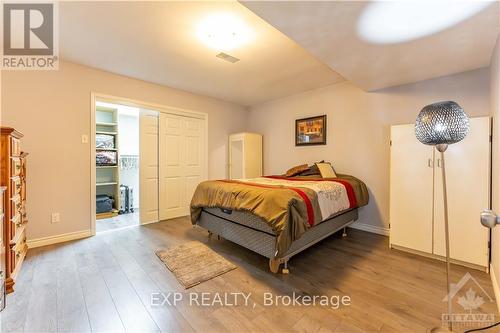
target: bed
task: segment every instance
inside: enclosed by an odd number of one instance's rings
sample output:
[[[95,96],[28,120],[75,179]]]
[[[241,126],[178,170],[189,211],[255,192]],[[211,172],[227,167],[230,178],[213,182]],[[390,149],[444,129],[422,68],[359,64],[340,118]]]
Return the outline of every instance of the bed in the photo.
[[[285,265],[281,272],[288,273],[288,260],[293,256],[356,221],[358,217],[358,208],[368,203],[368,192],[365,184],[355,177],[347,175],[338,175],[334,178],[320,178],[315,175],[290,177],[282,176],[271,176],[237,180],[218,180],[202,182],[196,189],[191,202],[191,223],[207,230],[210,235],[215,234],[262,255],[268,258],[271,272],[278,273],[281,265]]]

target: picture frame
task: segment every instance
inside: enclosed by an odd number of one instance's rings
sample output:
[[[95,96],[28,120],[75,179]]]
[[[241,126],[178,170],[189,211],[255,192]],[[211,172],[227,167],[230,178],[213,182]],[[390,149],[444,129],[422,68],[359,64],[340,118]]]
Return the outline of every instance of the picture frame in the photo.
[[[295,146],[326,145],[327,135],[327,120],[326,115],[322,115],[318,116],[310,117],[295,120]]]

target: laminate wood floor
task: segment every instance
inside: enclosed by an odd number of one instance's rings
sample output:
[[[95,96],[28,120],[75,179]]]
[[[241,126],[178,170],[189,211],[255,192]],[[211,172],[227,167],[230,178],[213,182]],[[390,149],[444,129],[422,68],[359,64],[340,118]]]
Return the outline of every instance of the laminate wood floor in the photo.
[[[7,296],[8,307],[1,313],[1,332],[108,332],[117,331],[140,332],[161,331],[172,332],[425,332],[441,323],[441,314],[447,307],[442,301],[445,294],[445,270],[444,263],[388,249],[388,238],[350,228],[348,237],[332,236],[293,258],[290,262],[290,275],[276,275],[268,272],[268,260],[226,240],[208,239],[206,231],[191,226],[186,217],[149,225],[104,233],[91,238],[30,250],[15,287],[16,292]],[[237,265],[237,269],[188,290],[199,293],[205,292],[250,293],[251,306],[190,306],[186,300],[175,306],[151,306],[151,293],[179,291],[187,294],[155,255],[155,250],[189,241],[198,240],[208,244],[214,250]],[[294,292],[301,295],[351,296],[351,304],[335,310],[325,306],[264,306],[263,294],[270,291],[275,295],[290,295]],[[453,281],[457,282],[465,273],[469,272],[492,298],[494,296],[489,276],[485,273],[453,265]],[[495,304],[482,294],[483,303],[478,312],[497,314]],[[466,312],[455,300],[454,308],[460,313]]]
[[[97,233],[113,230],[130,227],[132,226],[136,226],[140,224],[140,218],[138,210],[133,213],[123,214],[110,218],[104,219],[100,219],[96,220],[96,229]]]

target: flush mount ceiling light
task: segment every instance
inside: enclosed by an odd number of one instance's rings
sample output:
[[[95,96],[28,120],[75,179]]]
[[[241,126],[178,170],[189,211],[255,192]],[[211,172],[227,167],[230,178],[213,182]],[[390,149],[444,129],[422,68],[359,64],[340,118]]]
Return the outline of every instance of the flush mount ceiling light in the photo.
[[[198,38],[206,45],[218,51],[231,51],[249,42],[252,34],[248,26],[240,19],[234,16],[227,14],[217,14],[205,18],[199,23],[196,30]]]
[[[431,35],[457,24],[469,18],[478,13],[495,1],[478,1],[426,0],[417,1],[413,0],[400,0],[398,1],[386,1],[374,2],[367,5],[360,17],[358,23],[358,34],[365,40],[372,43],[383,44],[389,44],[405,42]]]

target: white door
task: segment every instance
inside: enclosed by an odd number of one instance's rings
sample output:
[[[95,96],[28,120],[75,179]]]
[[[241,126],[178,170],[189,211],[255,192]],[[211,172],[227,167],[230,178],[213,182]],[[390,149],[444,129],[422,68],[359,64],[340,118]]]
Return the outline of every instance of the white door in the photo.
[[[160,213],[159,215],[161,220],[189,215],[189,205],[194,191],[199,183],[206,178],[205,171],[206,167],[205,154],[205,124],[203,119],[194,118],[165,113],[160,113],[160,155]]]
[[[489,230],[479,223],[479,215],[482,210],[489,207],[490,151],[490,117],[470,118],[470,131],[468,135],[463,141],[449,146],[444,154],[445,160],[448,200],[450,240],[450,254],[451,258],[479,265],[484,267],[488,267],[488,248]],[[442,165],[440,153],[436,151],[435,185],[434,234],[434,254],[445,256],[444,214],[442,184]]]
[[[416,138],[414,132],[414,125],[400,125],[391,127],[390,190],[390,243],[396,245],[425,252],[432,253],[433,169],[433,147],[421,144]]]
[[[140,200],[140,219],[142,224],[147,223],[155,222],[159,220],[158,195],[159,197],[158,184],[158,126],[158,112],[140,109],[140,114]]]

